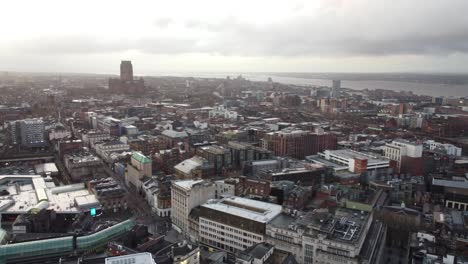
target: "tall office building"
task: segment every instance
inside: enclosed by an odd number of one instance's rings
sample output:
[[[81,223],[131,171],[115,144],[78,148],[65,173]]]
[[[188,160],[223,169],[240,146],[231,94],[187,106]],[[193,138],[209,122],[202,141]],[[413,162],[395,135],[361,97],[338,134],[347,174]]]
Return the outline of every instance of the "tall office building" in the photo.
[[[120,79],[123,81],[133,81],[133,67],[131,61],[121,61],[120,68]]]
[[[45,127],[44,123],[42,119],[25,119],[23,120],[19,120],[10,122],[11,136],[13,144],[19,144],[24,147],[42,147],[46,145],[45,134]]]
[[[333,80],[333,83],[331,96],[334,98],[339,98],[340,96],[341,84],[341,80]]]
[[[189,233],[189,215],[193,208],[205,203],[210,199],[215,198],[215,191],[216,187],[214,183],[202,180],[181,180],[172,182],[171,195],[171,204],[172,208],[171,215],[172,224],[175,229],[183,233]],[[197,234],[189,234],[193,235]]]

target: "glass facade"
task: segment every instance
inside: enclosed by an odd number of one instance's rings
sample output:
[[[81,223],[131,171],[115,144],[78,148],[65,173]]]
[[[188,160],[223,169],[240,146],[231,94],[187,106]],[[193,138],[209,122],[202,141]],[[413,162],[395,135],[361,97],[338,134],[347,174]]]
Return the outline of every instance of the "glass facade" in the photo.
[[[304,263],[313,263],[314,255],[314,249],[312,245],[306,244],[305,243],[304,258]]]
[[[73,244],[74,237],[72,236],[42,240],[19,243],[3,245],[0,245],[0,264],[13,263],[18,263],[18,261],[23,260],[49,257],[60,256],[65,256],[72,253],[75,249]],[[76,250],[79,252],[90,250],[99,246],[104,245],[111,240],[116,237],[123,234],[131,229],[135,224],[133,220],[128,220],[93,234],[79,237],[76,238]]]
[[[4,245],[0,246],[0,264],[8,263],[16,259],[25,259],[29,258],[33,259],[38,256],[59,256],[67,252],[71,252],[73,249],[73,236],[58,238],[44,240],[34,241],[19,243]]]
[[[111,239],[124,233],[128,231],[134,226],[134,222],[132,220],[128,220],[111,227],[87,236],[77,237],[77,249],[84,251],[92,249],[98,246],[106,244]]]

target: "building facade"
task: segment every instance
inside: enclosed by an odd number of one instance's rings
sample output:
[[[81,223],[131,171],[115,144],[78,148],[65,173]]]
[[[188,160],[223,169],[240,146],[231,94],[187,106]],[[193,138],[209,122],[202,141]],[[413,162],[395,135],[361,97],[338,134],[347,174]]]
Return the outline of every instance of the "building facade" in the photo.
[[[303,264],[322,263],[338,264],[341,263],[377,263],[383,247],[382,241],[385,237],[385,230],[382,223],[373,221],[373,215],[362,211],[359,215],[356,211],[342,209],[333,215],[327,215],[319,214],[312,217],[309,227],[304,234],[302,239],[303,259]]]
[[[210,199],[213,199],[215,194],[215,184],[209,181],[201,180],[183,180],[177,181],[177,180],[172,183],[171,190],[171,206],[172,204],[171,218],[173,227],[180,232],[188,234],[189,230],[189,215],[192,209],[204,203]]]
[[[131,157],[131,162],[127,166],[127,171],[125,179],[127,186],[132,186],[137,190],[141,190],[143,184],[142,179],[145,177],[152,177],[152,160],[147,157],[139,152],[134,152]]]
[[[418,143],[414,143],[406,140],[398,139],[385,145],[384,152],[385,157],[396,162],[396,173],[410,173],[417,176],[422,175],[423,167],[423,161],[422,157],[423,151],[423,145]]]
[[[119,93],[126,93],[143,92],[145,87],[143,78],[135,79],[133,73],[133,67],[131,61],[121,61],[120,68],[120,78],[110,78],[108,84],[111,91]]]
[[[274,204],[233,196],[218,200],[211,200],[200,206],[199,219],[199,241],[209,247],[224,250],[233,253],[238,253],[254,245],[265,241],[266,227],[267,223],[281,213],[281,206]]]
[[[331,97],[335,98],[339,98],[341,94],[341,80],[333,80],[332,83]]]
[[[83,143],[87,146],[93,147],[96,142],[97,142],[110,140],[111,138],[109,132],[98,130],[91,130],[84,133],[81,135]]]
[[[296,130],[286,130],[267,134],[262,141],[263,143],[263,148],[273,151],[276,156],[286,156],[300,159],[304,159],[305,156],[318,154],[316,153],[326,150],[332,150],[337,148],[337,139],[334,134],[326,133],[314,133],[310,131]]]
[[[70,175],[72,180],[76,182],[82,181],[87,178],[92,178],[104,172],[103,167],[102,160],[94,155],[89,153],[75,153],[73,154],[68,154],[64,156],[64,165]]]
[[[222,173],[224,169],[228,169],[232,167],[232,161],[231,152],[229,149],[219,146],[214,145],[210,146],[197,148],[197,155],[198,155],[204,158],[210,162],[214,167],[215,173],[219,175],[220,174]]]
[[[462,148],[460,148],[452,144],[445,144],[437,142],[433,140],[427,140],[429,141],[425,141],[424,144],[429,150],[436,151],[440,151],[444,152],[448,155],[453,156],[462,156]]]
[[[10,122],[10,126],[11,140],[14,145],[19,144],[23,147],[31,148],[36,147],[43,147],[47,145],[45,137],[45,127],[44,123],[42,119],[25,119],[21,120]]]
[[[236,120],[238,116],[238,113],[235,111],[231,111],[227,109],[223,106],[218,106],[213,109],[214,110],[209,111],[209,117],[212,118],[220,117],[226,119]]]

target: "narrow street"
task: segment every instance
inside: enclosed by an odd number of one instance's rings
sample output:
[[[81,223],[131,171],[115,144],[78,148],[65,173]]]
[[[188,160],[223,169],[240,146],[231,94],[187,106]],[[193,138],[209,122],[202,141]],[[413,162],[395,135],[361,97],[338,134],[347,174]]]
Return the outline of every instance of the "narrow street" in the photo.
[[[133,213],[137,223],[142,224],[148,226],[148,232],[155,234],[164,234],[169,230],[171,226],[169,218],[164,218],[159,216],[152,212],[151,208],[145,199],[141,195],[137,193],[133,190],[127,187],[124,178],[117,175],[106,165],[104,165],[107,174],[116,180],[116,181],[121,187],[125,189],[126,193],[126,198],[128,207]]]
[[[67,185],[72,183],[71,177],[70,176],[62,161],[59,157],[58,154],[55,154],[55,163],[60,173],[60,180],[61,180],[63,184]]]

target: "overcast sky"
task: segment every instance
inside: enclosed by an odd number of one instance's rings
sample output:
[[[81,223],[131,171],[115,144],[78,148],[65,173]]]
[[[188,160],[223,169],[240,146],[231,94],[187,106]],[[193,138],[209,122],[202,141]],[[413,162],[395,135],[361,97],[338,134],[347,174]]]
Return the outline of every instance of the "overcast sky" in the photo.
[[[0,70],[107,73],[118,73],[120,60],[133,60],[135,74],[152,74],[178,72],[226,71],[241,72],[372,72],[413,71],[436,72],[468,72],[468,0],[306,0],[302,1],[288,0],[279,1],[271,0],[215,0],[211,1],[197,0],[133,1],[103,0],[29,0],[5,0],[0,2]]]

